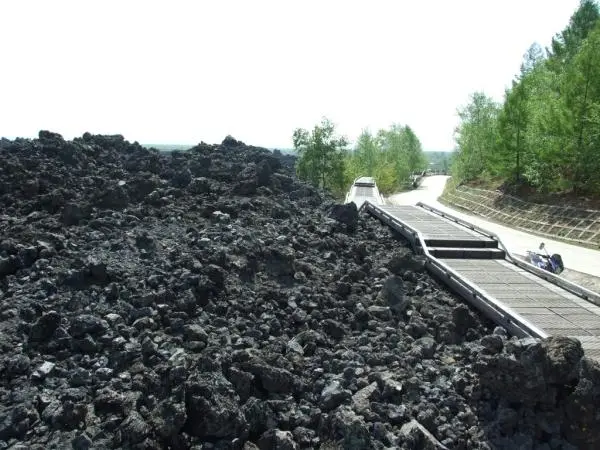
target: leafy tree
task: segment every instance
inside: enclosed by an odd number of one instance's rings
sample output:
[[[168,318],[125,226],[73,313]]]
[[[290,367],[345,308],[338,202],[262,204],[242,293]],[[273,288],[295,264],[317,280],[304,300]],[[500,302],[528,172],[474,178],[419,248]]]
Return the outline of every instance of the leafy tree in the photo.
[[[316,125],[311,132],[304,129],[296,129],[293,134],[293,146],[299,157],[296,168],[299,178],[308,182],[315,186],[330,190],[337,193],[343,192],[345,185],[344,167],[345,163],[345,149],[347,145],[347,141],[345,137],[336,136],[334,123],[323,117],[320,125]]]
[[[599,143],[597,136],[600,130],[594,120],[593,112],[600,103],[600,21],[582,43],[581,47],[573,59],[573,63],[566,69],[565,103],[570,112],[570,116],[572,123],[572,139],[570,160],[572,169],[573,188],[577,192],[584,190],[587,185],[597,181],[600,158],[598,154]]]
[[[379,130],[377,137],[382,154],[382,163],[388,171],[391,167],[395,176],[395,185],[390,189],[398,189],[408,182],[412,173],[423,171],[427,166],[427,159],[423,153],[421,143],[415,134],[409,126],[402,126],[398,124],[394,124],[387,130]]]
[[[577,53],[582,43],[594,28],[600,16],[597,6],[593,0],[581,0],[578,8],[571,18],[568,26],[560,33],[553,38],[551,55],[553,56],[552,61],[556,63],[553,67],[559,67],[564,64],[569,62]]]
[[[528,74],[545,61],[545,52],[537,42],[535,42],[529,48],[524,56],[522,65],[521,66],[521,76]]]
[[[351,184],[354,179],[360,176],[371,176],[375,178],[381,193],[391,193],[403,187],[409,179],[412,170],[423,170],[427,165],[427,161],[422,150],[421,143],[411,128],[407,126],[393,125],[390,129],[378,131],[376,135],[367,130],[363,130],[356,143],[354,150],[347,153],[345,160],[345,173],[346,185]]]
[[[375,171],[376,171],[380,152],[375,138],[368,130],[364,130],[359,137],[357,142],[355,154],[356,156],[358,165],[365,176],[375,176]]]
[[[457,153],[454,162],[453,170],[461,180],[468,181],[473,180],[484,175],[494,175],[498,173],[497,156],[494,151],[498,140],[498,116],[500,108],[492,99],[481,92],[475,92],[470,99],[470,103],[458,111],[461,122],[456,131]]]
[[[521,179],[523,161],[524,145],[525,140],[524,138],[527,122],[527,91],[523,82],[513,81],[512,89],[506,91],[505,98],[505,102],[498,118],[498,123],[501,140],[498,147],[499,152],[499,157],[503,159],[499,171],[501,175],[512,177],[519,183]]]
[[[409,165],[406,137],[401,126],[397,124],[393,124],[389,130],[379,130],[377,137],[378,141],[383,154],[383,162],[392,166],[396,175],[396,181],[399,183],[404,180],[408,180],[411,172]]]
[[[571,190],[578,194],[600,194],[600,48],[600,12],[594,0],[582,0],[566,28],[554,38],[546,56],[537,43],[531,46],[524,57],[520,73],[506,92],[503,104],[496,114],[493,103],[482,94],[474,94],[468,106],[460,111],[460,124],[457,130],[457,153],[452,168],[453,174],[464,181],[489,176],[499,176],[510,181],[525,182],[542,191],[556,191]]]
[[[406,147],[407,159],[408,167],[411,172],[420,172],[426,169],[428,163],[422,149],[421,143],[411,128],[408,125],[403,127],[402,132],[403,133]]]
[[[529,101],[531,86],[537,73],[545,60],[543,51],[538,43],[533,43],[524,56],[520,76],[513,80],[511,89],[506,90],[504,104],[498,118],[498,122],[500,137],[497,150],[502,163],[499,168],[499,174],[515,181],[520,185],[522,181],[523,168],[529,164],[529,156],[526,137],[529,115]]]
[[[557,190],[565,187],[564,169],[566,153],[565,149],[569,142],[570,122],[563,98],[559,93],[563,88],[564,82],[563,77],[557,75],[546,65],[535,70],[529,81],[529,92],[527,105],[528,125],[526,130],[524,146],[530,150],[531,155],[523,169],[524,176],[532,186],[545,190]]]

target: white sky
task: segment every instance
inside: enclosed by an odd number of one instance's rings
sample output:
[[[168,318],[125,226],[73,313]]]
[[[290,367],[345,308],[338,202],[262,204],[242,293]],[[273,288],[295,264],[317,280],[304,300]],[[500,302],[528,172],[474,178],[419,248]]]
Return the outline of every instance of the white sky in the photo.
[[[35,137],[40,129],[55,131],[70,139],[86,132],[124,135],[127,140],[145,143],[219,143],[228,133],[250,145],[290,148],[293,130],[298,127],[312,128],[325,115],[338,125],[339,132],[354,140],[365,127],[375,130],[396,123],[411,125],[426,150],[451,150],[454,146],[453,131],[458,122],[455,110],[477,89],[499,99],[521,65],[522,56],[535,40],[544,46],[567,25],[580,0],[500,0],[358,1],[308,0],[120,1],[0,0],[0,137]]]

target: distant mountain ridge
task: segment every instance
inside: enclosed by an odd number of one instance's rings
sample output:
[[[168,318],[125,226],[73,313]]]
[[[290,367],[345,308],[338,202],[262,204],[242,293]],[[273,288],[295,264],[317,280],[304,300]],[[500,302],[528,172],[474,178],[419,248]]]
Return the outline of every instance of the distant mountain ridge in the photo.
[[[277,150],[284,154],[294,154],[296,153],[294,149],[286,148],[270,148],[268,149],[272,151]]]
[[[181,151],[183,150],[187,150],[195,146],[197,144],[140,144],[146,148],[154,148],[160,151],[168,152],[177,150]]]
[[[153,144],[147,143],[149,144],[140,144],[146,148],[154,148],[160,151],[168,152],[171,151],[178,150],[180,151],[187,150],[196,146],[198,144]],[[295,153],[294,149],[290,148],[267,148],[272,151],[277,150],[284,154],[293,154]]]

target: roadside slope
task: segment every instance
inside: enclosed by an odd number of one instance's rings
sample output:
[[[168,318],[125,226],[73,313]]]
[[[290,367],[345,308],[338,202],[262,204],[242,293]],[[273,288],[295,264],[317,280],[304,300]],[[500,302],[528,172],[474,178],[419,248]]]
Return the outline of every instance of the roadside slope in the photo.
[[[442,203],[470,214],[482,217],[490,221],[502,224],[508,224],[515,229],[574,245],[598,250],[600,246],[600,208],[589,199],[569,199],[556,197],[551,201],[537,200],[526,201],[519,197],[503,193],[495,189],[486,189],[467,185],[451,186],[447,183],[446,188],[439,199]]]

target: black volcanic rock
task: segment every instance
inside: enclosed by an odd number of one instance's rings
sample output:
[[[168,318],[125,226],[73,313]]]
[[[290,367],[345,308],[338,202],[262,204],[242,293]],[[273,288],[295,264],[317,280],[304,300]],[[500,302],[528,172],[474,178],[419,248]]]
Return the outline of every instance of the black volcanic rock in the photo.
[[[35,139],[0,140],[0,448],[262,449],[341,448],[381,449],[386,448],[599,448],[600,422],[594,412],[600,400],[600,367],[584,357],[578,341],[555,337],[544,341],[510,338],[429,277],[422,262],[395,233],[369,216],[359,215],[355,205],[338,205],[325,193],[295,179],[293,156],[249,146],[228,136],[220,145],[200,144],[185,152],[160,153],[115,136],[84,135],[71,141],[45,130]]]
[[[345,226],[349,232],[354,232],[356,229],[358,221],[358,212],[356,204],[353,202],[347,204],[341,205],[334,205],[331,210],[330,216]]]

